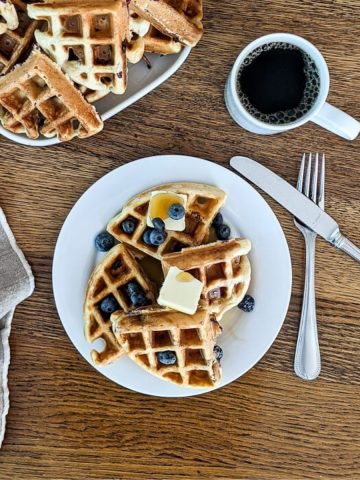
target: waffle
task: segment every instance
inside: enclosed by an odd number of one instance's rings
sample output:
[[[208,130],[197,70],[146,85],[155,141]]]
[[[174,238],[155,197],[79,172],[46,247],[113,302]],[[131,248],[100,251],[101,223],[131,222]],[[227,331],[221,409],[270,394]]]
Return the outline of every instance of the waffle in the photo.
[[[130,38],[127,43],[126,52],[126,56],[128,61],[133,64],[138,63],[143,57],[145,49],[145,43],[144,38],[147,34],[150,27],[150,23],[146,20],[142,18],[134,12],[130,10],[129,13],[129,22]]]
[[[154,53],[164,55],[178,53],[181,51],[182,47],[181,43],[163,34],[154,27],[152,25],[144,38],[144,48],[146,52]]]
[[[221,374],[220,363],[215,359],[214,348],[216,339],[222,330],[217,321],[205,310],[199,310],[192,316],[173,311],[155,308],[127,314],[117,312],[111,316],[115,337],[131,359],[148,372],[163,379],[185,387],[213,387],[220,380]],[[169,350],[175,352],[177,357],[177,362],[173,365],[163,365],[158,361],[157,352]]]
[[[121,94],[126,90],[127,82],[126,43],[129,36],[129,29],[128,10],[126,2],[122,0],[103,0],[99,2],[88,0],[60,0],[53,2],[33,4],[28,6],[28,11],[31,18],[47,20],[48,29],[45,33],[37,29],[35,36],[38,43],[62,68],[71,77],[73,81],[92,90],[109,90],[114,93]]]
[[[145,253],[160,260],[163,254],[181,250],[181,248],[189,246],[200,245],[208,240],[211,223],[216,214],[224,203],[226,198],[225,192],[216,187],[202,184],[190,183],[173,183],[158,186],[150,189],[133,197],[123,208],[121,212],[109,222],[107,229],[115,238],[128,244]],[[158,247],[146,245],[142,240],[142,235],[147,227],[146,222],[151,192],[161,190],[174,193],[187,195],[186,220],[186,227],[183,232],[167,231],[167,237],[164,243]],[[131,234],[127,234],[122,231],[121,224],[124,220],[130,218],[134,219],[136,223],[136,230]]]
[[[78,88],[82,94],[85,99],[90,103],[94,103],[108,95],[110,92],[107,90],[96,91],[89,89],[86,87],[82,85],[77,85]]]
[[[90,106],[67,77],[62,73],[61,69],[48,58],[37,50],[35,50],[26,62],[5,76],[0,78],[0,120],[4,128],[16,133],[26,133],[28,137],[36,139],[41,134],[47,137],[57,136],[62,141],[69,140],[76,136],[83,138],[88,137],[100,131],[103,125],[94,108]]]
[[[123,349],[117,342],[112,331],[110,318],[100,311],[99,304],[104,298],[111,294],[115,297],[119,305],[119,311],[124,312],[129,312],[132,307],[125,289],[129,281],[137,281],[151,302],[155,304],[155,287],[148,279],[136,260],[135,256],[123,244],[119,244],[112,248],[97,266],[89,279],[84,306],[85,335],[88,342],[92,342],[100,338],[106,343],[103,352],[91,351],[92,360],[98,365],[104,365],[114,361],[123,355]]]
[[[248,289],[251,276],[251,270],[250,263],[247,256],[251,248],[251,244],[249,240],[245,239],[231,239],[233,240],[220,241],[196,247],[185,248],[181,252],[164,255],[162,259],[162,264],[165,276],[169,269],[174,266],[190,273],[196,278],[201,281],[204,285],[200,301],[200,305],[216,315],[219,320],[224,313],[236,305],[242,300]]]
[[[4,33],[8,30],[14,30],[18,28],[19,22],[17,14],[15,7],[10,0],[3,0],[0,4],[0,34]]]
[[[200,39],[203,33],[203,28],[202,21],[203,15],[202,0],[132,0],[131,8],[142,17],[149,21],[154,27],[165,35],[178,40],[182,44],[192,47],[196,45]]]
[[[34,30],[39,27],[39,22],[30,19],[27,14],[27,6],[22,0],[12,0],[13,7],[15,8],[18,24],[14,23],[8,25],[8,29],[4,31],[3,24],[0,24],[0,75],[6,74],[21,58],[28,50],[34,41]]]

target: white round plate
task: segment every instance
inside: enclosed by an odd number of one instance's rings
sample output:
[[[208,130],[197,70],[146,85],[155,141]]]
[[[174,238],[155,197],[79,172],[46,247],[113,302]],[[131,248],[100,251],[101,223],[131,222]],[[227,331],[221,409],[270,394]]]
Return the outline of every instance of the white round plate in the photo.
[[[122,206],[132,196],[150,187],[163,183],[185,181],[213,184],[227,192],[228,198],[225,206],[222,210],[226,222],[232,227],[232,237],[243,236],[252,240],[252,250],[250,256],[252,267],[252,279],[249,291],[255,298],[256,306],[252,313],[245,313],[236,308],[227,313],[222,322],[224,332],[218,341],[224,352],[222,363],[222,380],[218,388],[225,385],[241,376],[258,362],[274,341],[282,325],[289,305],[292,279],[291,262],[287,243],[281,227],[273,212],[258,192],[236,174],[216,164],[198,158],[176,155],[166,155],[146,158],[122,166],[104,176],[85,192],[72,209],[63,226],[56,245],[53,266],[53,287],[55,300],[60,318],[67,333],[76,348],[88,362],[104,375],[120,385],[145,394],[168,397],[182,397],[196,395],[207,392],[213,389],[196,389],[180,387],[152,376],[126,357],[106,367],[98,368],[92,362],[90,352],[92,348],[101,348],[101,340],[89,345],[85,339],[82,312],[84,295],[90,274],[102,256],[95,251],[94,240],[97,234],[105,228],[109,219],[121,210]]]

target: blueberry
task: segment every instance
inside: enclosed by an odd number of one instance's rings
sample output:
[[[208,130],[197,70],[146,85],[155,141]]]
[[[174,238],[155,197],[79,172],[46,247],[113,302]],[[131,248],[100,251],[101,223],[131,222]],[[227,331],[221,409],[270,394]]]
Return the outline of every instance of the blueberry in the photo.
[[[238,307],[245,312],[250,312],[254,310],[255,305],[255,301],[253,297],[249,295],[245,295],[245,296],[241,302],[239,303]]]
[[[183,206],[179,204],[174,204],[169,207],[168,212],[169,217],[174,220],[179,220],[183,218],[185,214],[185,210]]]
[[[221,212],[217,213],[212,223],[214,227],[218,227],[223,224],[223,217],[221,213],[219,213]]]
[[[124,233],[130,234],[133,233],[136,227],[136,223],[134,219],[128,218],[121,223],[121,227]]]
[[[140,307],[148,305],[150,303],[149,301],[144,294],[145,293],[139,292],[135,292],[131,294],[130,297],[131,302],[134,307]]]
[[[164,221],[160,218],[154,218],[152,221],[154,228],[159,231],[164,231],[165,229],[165,225]]]
[[[148,245],[151,245],[150,235],[152,231],[152,229],[151,228],[147,228],[144,232],[142,238],[143,242]]]
[[[117,301],[113,295],[109,295],[102,300],[100,304],[100,310],[104,313],[109,315],[119,309],[119,305]]]
[[[132,281],[127,284],[127,290],[129,294],[130,295],[137,292],[141,292],[141,287],[136,281]]]
[[[221,240],[227,240],[230,236],[231,232],[230,227],[224,224],[222,224],[217,227],[216,228],[216,234],[218,239]]]
[[[215,356],[217,361],[219,361],[221,360],[223,356],[223,352],[222,348],[218,345],[216,345],[214,346],[214,350]]]
[[[161,231],[156,230],[152,230],[154,231],[151,231],[150,236],[149,238],[152,245],[157,246],[163,244],[166,238],[166,233]]]
[[[157,355],[159,362],[164,365],[174,365],[177,361],[177,357],[175,352],[171,351],[160,351],[162,352],[158,352]]]
[[[102,231],[104,232],[99,233],[95,239],[95,246],[98,251],[103,252],[109,251],[114,245],[115,241],[114,237],[109,233],[106,231]]]

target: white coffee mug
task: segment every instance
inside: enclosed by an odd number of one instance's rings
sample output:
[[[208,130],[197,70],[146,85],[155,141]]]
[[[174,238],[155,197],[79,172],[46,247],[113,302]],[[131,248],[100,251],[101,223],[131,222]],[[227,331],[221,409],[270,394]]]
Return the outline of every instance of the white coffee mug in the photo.
[[[276,134],[299,127],[309,121],[313,122],[338,135],[348,140],[353,140],[358,136],[360,129],[360,123],[354,118],[342,111],[326,102],[329,90],[330,81],[328,68],[325,59],[319,51],[313,44],[301,37],[292,34],[282,33],[275,33],[260,37],[248,45],[239,55],[230,73],[226,83],[225,92],[225,102],[230,114],[237,123],[245,129],[251,132],[263,135],[269,135]],[[245,59],[253,51],[260,46],[274,42],[284,42],[296,46],[310,56],[315,63],[319,72],[320,82],[320,88],[318,96],[311,109],[303,116],[297,120],[287,124],[282,125],[266,123],[255,118],[245,109],[240,100],[237,91],[238,76],[240,67]]]

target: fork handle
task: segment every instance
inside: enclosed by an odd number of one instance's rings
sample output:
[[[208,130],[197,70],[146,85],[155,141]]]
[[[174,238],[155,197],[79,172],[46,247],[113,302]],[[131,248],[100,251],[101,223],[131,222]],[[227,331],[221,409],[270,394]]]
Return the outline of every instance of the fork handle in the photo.
[[[312,233],[305,236],[306,250],[306,264],[305,279],[303,301],[300,323],[294,362],[294,369],[296,374],[301,378],[305,380],[313,380],[319,376],[321,368],[321,364],[320,349],[318,339],[316,315],[315,292],[315,247],[316,235]]]
[[[349,255],[360,263],[360,249],[351,242],[348,238],[343,235],[342,235],[340,231],[338,231],[332,241],[332,242],[336,247]]]

